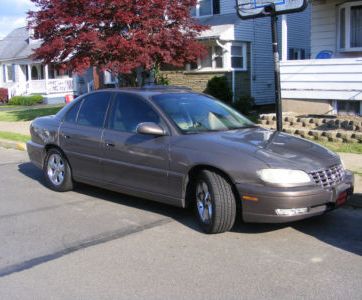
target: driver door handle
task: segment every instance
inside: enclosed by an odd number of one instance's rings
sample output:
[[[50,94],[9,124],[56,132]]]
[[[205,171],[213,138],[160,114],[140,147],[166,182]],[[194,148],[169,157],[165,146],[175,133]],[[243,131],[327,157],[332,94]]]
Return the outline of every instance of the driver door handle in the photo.
[[[105,141],[106,148],[107,147],[115,147],[115,144],[111,141]]]

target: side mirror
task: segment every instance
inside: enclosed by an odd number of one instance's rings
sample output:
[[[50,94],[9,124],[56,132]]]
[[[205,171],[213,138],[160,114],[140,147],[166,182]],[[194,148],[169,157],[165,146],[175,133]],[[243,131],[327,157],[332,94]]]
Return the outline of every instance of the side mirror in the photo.
[[[158,125],[152,122],[143,122],[145,123],[140,123],[137,127],[136,132],[140,134],[152,135],[157,136],[165,136],[166,134],[165,130]]]

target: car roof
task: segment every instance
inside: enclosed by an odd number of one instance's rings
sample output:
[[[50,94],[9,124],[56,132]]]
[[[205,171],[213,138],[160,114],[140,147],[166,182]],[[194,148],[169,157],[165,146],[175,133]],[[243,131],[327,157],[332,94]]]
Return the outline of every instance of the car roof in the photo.
[[[97,90],[96,92],[106,91],[121,92],[125,92],[137,94],[146,97],[162,94],[177,93],[194,93],[191,89],[187,87],[177,86],[146,86],[144,87],[139,87],[141,88],[135,87],[119,88],[105,89]]]

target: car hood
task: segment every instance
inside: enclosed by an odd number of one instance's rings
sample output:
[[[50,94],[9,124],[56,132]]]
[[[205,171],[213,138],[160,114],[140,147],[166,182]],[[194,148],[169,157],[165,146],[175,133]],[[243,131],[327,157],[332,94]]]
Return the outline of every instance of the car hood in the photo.
[[[224,154],[225,152],[225,147],[238,152],[242,155],[246,154],[262,161],[272,168],[286,168],[299,169],[308,172],[329,167],[336,164],[340,164],[340,159],[338,155],[319,145],[310,141],[287,134],[258,127],[253,128],[249,128],[224,132],[216,132],[197,134],[199,140],[204,146],[208,145],[216,151],[221,147]]]

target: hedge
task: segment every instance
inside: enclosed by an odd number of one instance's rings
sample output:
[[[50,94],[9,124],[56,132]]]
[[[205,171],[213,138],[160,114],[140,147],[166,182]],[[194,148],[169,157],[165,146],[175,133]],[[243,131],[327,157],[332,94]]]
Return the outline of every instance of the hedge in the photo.
[[[230,104],[232,101],[232,94],[231,90],[229,86],[229,83],[226,77],[227,76],[215,76],[209,80],[207,84],[207,86],[204,92],[226,103]]]
[[[42,103],[43,101],[43,96],[39,95],[31,95],[29,96],[15,96],[10,99],[8,103],[10,105],[20,105],[29,106]]]

